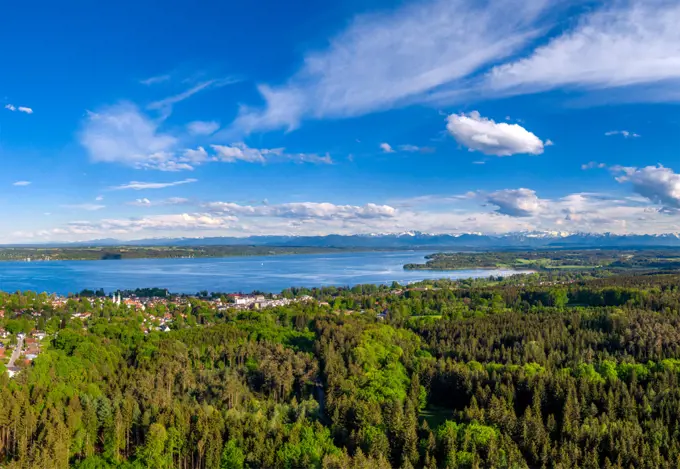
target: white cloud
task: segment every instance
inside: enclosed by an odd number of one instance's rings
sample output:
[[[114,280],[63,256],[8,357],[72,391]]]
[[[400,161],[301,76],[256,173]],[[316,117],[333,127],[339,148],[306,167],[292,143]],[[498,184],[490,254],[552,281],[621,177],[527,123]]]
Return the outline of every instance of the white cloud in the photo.
[[[332,158],[327,154],[322,156],[312,153],[284,153],[284,148],[272,149],[261,149],[251,148],[243,143],[237,143],[230,145],[209,145],[214,152],[211,156],[203,145],[193,149],[182,149],[181,139],[160,129],[161,122],[151,119],[130,103],[122,103],[101,110],[95,113],[89,113],[79,133],[79,141],[86,149],[92,161],[123,164],[139,169],[151,169],[165,171],[180,171],[193,170],[195,166],[211,162],[232,162],[239,161],[252,162],[279,161],[306,162],[320,164],[332,164]]]
[[[151,205],[151,201],[147,198],[140,198],[142,199],[137,199],[134,201],[128,203],[128,205],[141,206],[149,206]]]
[[[209,161],[209,156],[206,150],[201,145],[196,149],[186,149],[181,157],[181,161],[194,165],[198,165]]]
[[[13,183],[13,186],[27,186],[31,184],[31,182],[29,181],[17,181]]]
[[[506,156],[517,154],[532,154],[537,155],[544,152],[544,143],[535,135],[518,124],[498,123],[490,119],[482,117],[477,111],[473,111],[468,114],[451,114],[447,119],[447,129],[457,142],[473,151],[479,151],[487,155]]]
[[[616,167],[612,168],[613,171],[623,173],[615,179],[621,183],[632,183],[634,191],[654,203],[662,205],[668,208],[676,209],[680,209],[680,174],[675,173],[672,169],[660,165],[656,166],[649,166],[642,168],[634,168]]]
[[[254,206],[223,202],[213,202],[205,204],[205,207],[213,211],[242,216],[269,217],[279,217],[305,219],[359,219],[390,218],[395,216],[396,209],[387,205],[379,205],[371,203],[362,206],[346,205],[338,205],[330,203],[321,203],[309,202]]]
[[[137,107],[129,103],[123,103],[105,108],[95,113],[88,113],[79,135],[80,142],[85,148],[93,162],[119,163],[138,168],[166,170],[189,169],[173,166],[174,158],[174,152],[179,140],[173,136],[159,131],[159,123],[142,114]]]
[[[216,216],[212,214],[203,214],[199,213],[191,214],[154,215],[140,218],[120,219],[106,219],[95,222],[82,221],[69,223],[64,229],[71,234],[78,234],[93,235],[103,233],[113,233],[117,234],[134,233],[143,231],[176,230],[184,230],[188,231],[225,229],[231,227],[238,219],[228,216]]]
[[[63,208],[88,211],[95,211],[100,210],[105,208],[105,205],[98,204],[84,203],[79,204],[70,204],[62,205]]]
[[[384,142],[379,145],[379,146],[384,153],[394,153],[394,149],[392,147],[389,143]]]
[[[544,0],[476,2],[471,0],[430,0],[408,4],[393,11],[357,16],[345,30],[331,40],[328,49],[306,54],[302,68],[284,84],[279,86],[259,85],[259,90],[266,103],[264,109],[242,108],[233,128],[247,133],[259,130],[282,128],[295,129],[304,118],[344,117],[358,115],[403,104],[425,100],[430,91],[454,84],[488,64],[513,54],[536,35],[536,22],[550,2]]]
[[[214,133],[218,130],[220,126],[217,122],[213,121],[193,121],[187,125],[187,130],[193,135],[201,136],[210,135]]]
[[[561,86],[574,86],[588,88],[605,88],[644,84],[662,85],[669,80],[680,80],[680,61],[678,57],[678,45],[680,41],[680,3],[660,0],[632,0],[628,1],[603,2],[605,6],[583,16],[574,27],[535,50],[527,57],[494,68],[487,77],[487,85],[494,89],[515,92],[528,92],[541,91]]]
[[[161,75],[150,77],[146,79],[140,81],[141,84],[147,85],[147,86],[164,82],[170,80],[171,76],[170,74],[163,74],[165,75]]]
[[[210,80],[199,83],[191,88],[181,93],[151,103],[146,107],[151,110],[158,110],[168,114],[169,115],[173,105],[185,100],[216,83],[216,80]]]
[[[84,240],[107,236],[123,239],[137,239],[145,237],[280,235],[313,235],[399,232],[417,230],[433,233],[503,233],[520,231],[585,232],[628,234],[676,232],[680,221],[680,210],[670,207],[665,211],[651,205],[648,198],[639,196],[617,196],[601,193],[574,193],[555,198],[540,198],[532,189],[507,189],[489,194],[478,191],[455,195],[421,196],[402,203],[351,205],[311,202],[247,205],[223,202],[211,202],[202,204],[199,211],[180,214],[161,214],[139,218],[107,219],[96,221],[77,221],[28,233],[14,233],[14,240],[37,238],[48,240]],[[157,201],[140,199],[141,204],[150,206],[166,204],[175,206],[170,199]],[[624,175],[632,175],[638,170],[634,168],[619,169]]]
[[[294,162],[302,163],[323,164],[333,164],[333,160],[328,152],[323,156],[311,153],[298,153],[296,154],[284,154],[283,156]]]
[[[189,199],[178,197],[174,197],[156,201],[152,201],[147,198],[141,198],[127,203],[127,205],[146,207],[157,206],[163,206],[184,205],[189,203]]]
[[[111,187],[110,190],[136,190],[159,189],[192,183],[197,182],[197,179],[190,178],[182,180],[164,183],[154,182],[148,182],[132,181],[129,183],[117,186]]]
[[[312,153],[286,153],[284,148],[266,149],[262,149],[252,148],[241,142],[228,145],[210,145],[216,153],[212,160],[230,163],[240,162],[255,163],[263,163],[277,161],[290,161],[302,163],[327,164],[332,164],[333,161],[329,154],[322,156]]]
[[[162,120],[166,118],[172,113],[172,109],[174,105],[181,102],[206,89],[224,86],[236,83],[240,81],[239,79],[231,77],[220,79],[212,79],[197,84],[191,88],[180,93],[151,103],[147,107],[146,109],[160,111]]]
[[[104,200],[104,197],[100,195],[96,197],[95,196],[95,201],[100,201]]]
[[[272,150],[264,149],[262,150],[249,147],[243,143],[236,143],[229,146],[221,145],[211,145],[212,149],[215,150],[220,161],[232,163],[232,162],[241,161],[252,163],[264,163],[268,155],[281,155],[284,149],[276,149]]]
[[[414,145],[406,144],[405,145],[401,145],[398,147],[400,151],[407,152],[418,152],[422,150],[420,147]]]
[[[545,207],[545,203],[538,198],[534,190],[523,188],[518,189],[509,189],[497,191],[492,193],[487,196],[487,201],[492,204],[498,207],[497,212],[506,215],[517,217],[528,217],[536,215]]]
[[[18,106],[18,107],[11,104],[7,104],[3,107],[6,109],[13,112],[16,111],[28,114],[33,114],[33,109],[28,107],[22,106]]]
[[[581,165],[581,169],[584,170],[592,169],[597,168],[601,169],[606,167],[606,163],[599,163],[594,161],[590,161],[590,162]]]
[[[615,131],[611,131],[605,132],[605,136],[611,136],[620,135],[624,137],[625,138],[635,138],[640,137],[640,135],[636,133],[627,131],[627,130],[620,130]]]

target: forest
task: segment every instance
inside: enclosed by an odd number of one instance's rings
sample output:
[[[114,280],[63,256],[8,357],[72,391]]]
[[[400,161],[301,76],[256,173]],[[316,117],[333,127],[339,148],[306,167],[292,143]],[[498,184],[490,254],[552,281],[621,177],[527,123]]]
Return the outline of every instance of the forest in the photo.
[[[25,261],[88,260],[152,259],[167,258],[209,258],[306,254],[345,252],[351,252],[356,250],[351,248],[315,247],[291,247],[230,245],[216,245],[214,246],[74,246],[53,247],[45,246],[0,247],[0,261]]]
[[[469,269],[504,269],[549,271],[554,270],[596,270],[620,273],[633,270],[637,271],[680,270],[680,251],[676,248],[638,249],[625,249],[537,250],[522,251],[516,250],[473,252],[445,252],[428,255],[424,264],[407,264],[403,267],[408,270],[446,270]]]
[[[677,468],[680,454],[680,275],[669,273],[616,275],[601,277],[566,272],[459,281],[430,281],[412,285],[362,285],[350,288],[291,289],[282,293],[289,298],[309,295],[312,299],[266,310],[237,311],[198,297],[162,301],[144,311],[115,304],[106,298],[75,296],[62,303],[47,295],[30,292],[0,293],[1,327],[12,333],[45,330],[47,347],[11,379],[0,364],[0,466],[8,469],[45,468],[105,469],[110,468],[252,468],[384,469],[393,468]],[[141,324],[150,317],[172,317],[170,332],[144,331]]]

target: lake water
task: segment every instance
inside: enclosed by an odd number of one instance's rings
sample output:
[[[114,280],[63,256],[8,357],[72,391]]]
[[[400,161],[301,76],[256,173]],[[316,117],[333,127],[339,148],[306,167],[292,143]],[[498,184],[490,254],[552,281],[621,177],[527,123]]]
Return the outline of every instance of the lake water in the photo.
[[[86,288],[91,289],[103,288],[107,293],[119,289],[131,289],[147,287],[168,288],[171,292],[184,293],[195,293],[202,290],[225,292],[250,292],[256,290],[276,293],[288,287],[349,286],[359,284],[389,284],[395,280],[403,284],[424,279],[486,277],[493,275],[508,275],[518,272],[494,270],[468,270],[441,272],[427,271],[404,271],[403,264],[424,262],[424,256],[429,252],[369,252],[351,253],[196,259],[148,259],[92,261],[0,262],[0,290],[6,291],[27,290],[63,294],[79,292]]]

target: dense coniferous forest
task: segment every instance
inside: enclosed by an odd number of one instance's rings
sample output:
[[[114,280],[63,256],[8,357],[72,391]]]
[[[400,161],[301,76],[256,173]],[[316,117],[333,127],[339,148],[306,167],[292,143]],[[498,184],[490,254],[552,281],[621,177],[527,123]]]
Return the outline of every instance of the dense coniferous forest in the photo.
[[[348,289],[287,290],[284,297],[311,295],[313,299],[257,312],[216,307],[210,300],[195,297],[164,301],[143,311],[114,304],[108,299],[74,297],[62,304],[45,295],[30,293],[0,294],[1,324],[9,333],[46,331],[45,350],[11,379],[0,369],[0,466],[8,468],[228,468],[324,468],[328,469],[447,468],[678,468],[680,456],[680,275],[632,275],[595,278],[572,273],[457,282],[443,281],[407,286],[360,286]],[[172,331],[144,331],[144,321],[152,316],[172,317]]]

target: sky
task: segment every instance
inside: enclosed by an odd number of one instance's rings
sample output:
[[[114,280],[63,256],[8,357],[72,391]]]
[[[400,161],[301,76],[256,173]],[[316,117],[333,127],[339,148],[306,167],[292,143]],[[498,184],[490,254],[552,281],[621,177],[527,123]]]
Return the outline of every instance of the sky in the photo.
[[[0,211],[0,243],[19,243],[176,237],[424,232],[437,233],[504,233],[517,231],[643,233],[680,232],[680,2],[663,0],[601,1],[571,0],[345,0],[338,2],[260,0],[256,2],[151,0],[100,2],[34,0],[4,4],[0,54]]]

